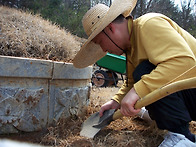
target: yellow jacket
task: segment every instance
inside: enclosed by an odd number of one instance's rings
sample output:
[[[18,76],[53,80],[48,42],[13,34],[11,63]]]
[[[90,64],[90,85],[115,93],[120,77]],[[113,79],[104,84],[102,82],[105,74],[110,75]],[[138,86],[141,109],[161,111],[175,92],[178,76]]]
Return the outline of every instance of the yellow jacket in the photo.
[[[180,27],[173,21],[169,18],[161,14],[155,13],[149,13],[140,17],[133,21],[133,33],[131,37],[131,41],[132,47],[127,51],[128,77],[129,84],[127,88],[125,82],[119,91],[112,99],[120,103],[123,98],[130,89],[134,86],[135,89],[140,98],[144,97],[144,96],[167,83],[182,73],[196,64],[196,39],[192,36],[186,31]],[[150,74],[144,75],[142,76],[141,80],[136,83],[133,82],[132,74],[137,65],[142,61],[148,59],[152,63],[157,66]],[[131,31],[132,19],[128,21],[129,34]]]

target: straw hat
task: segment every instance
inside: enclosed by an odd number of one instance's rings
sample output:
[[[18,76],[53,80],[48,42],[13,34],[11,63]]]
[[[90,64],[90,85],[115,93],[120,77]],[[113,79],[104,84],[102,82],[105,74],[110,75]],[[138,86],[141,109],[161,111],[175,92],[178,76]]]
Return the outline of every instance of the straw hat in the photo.
[[[93,64],[105,55],[106,53],[102,51],[101,47],[97,44],[93,43],[91,40],[98,34],[114,20],[121,14],[125,17],[129,16],[136,4],[137,0],[114,0],[110,8],[107,6],[103,4],[98,4],[91,8],[84,16],[82,21],[84,29],[87,35],[89,36],[87,40],[83,45],[80,50],[75,57],[73,61],[73,65],[78,68],[83,68]]]

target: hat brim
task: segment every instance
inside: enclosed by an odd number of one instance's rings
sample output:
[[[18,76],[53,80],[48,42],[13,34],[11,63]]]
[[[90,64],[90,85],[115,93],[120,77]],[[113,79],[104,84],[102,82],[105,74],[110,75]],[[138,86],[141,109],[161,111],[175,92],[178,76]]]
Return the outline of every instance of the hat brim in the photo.
[[[92,39],[97,35],[114,20],[121,14],[125,15],[123,16],[125,17],[129,16],[136,4],[137,0],[115,0],[112,4],[108,11],[104,17],[99,23],[98,27],[95,29],[81,48],[80,50],[74,58],[73,63],[74,66],[78,68],[83,68],[93,64],[107,54],[105,52],[104,53],[100,46],[92,42]]]
[[[85,44],[85,47],[82,47],[75,57],[74,60],[73,65],[77,68],[83,68],[93,64],[101,58],[105,56],[106,54],[107,53],[103,52],[100,46],[101,45],[96,44],[91,41],[89,43]]]

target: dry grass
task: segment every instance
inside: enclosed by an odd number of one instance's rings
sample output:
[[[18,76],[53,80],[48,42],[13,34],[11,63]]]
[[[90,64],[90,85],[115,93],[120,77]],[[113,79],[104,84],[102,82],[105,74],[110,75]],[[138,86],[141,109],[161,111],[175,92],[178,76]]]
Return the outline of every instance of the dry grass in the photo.
[[[66,119],[61,119],[56,126],[52,126],[41,132],[29,133],[23,133],[19,135],[0,136],[3,137],[14,139],[36,143],[39,143],[43,145],[50,145],[56,147],[103,147],[107,146],[108,147],[113,146],[124,147],[128,146],[141,147],[146,147],[157,146],[162,140],[163,131],[158,130],[154,124],[150,126],[142,120],[136,117],[131,118],[125,117],[112,122],[110,125],[103,129],[96,135],[94,139],[90,139],[83,137],[79,135],[81,128],[82,123],[93,113],[98,111],[102,105],[112,97],[118,90],[118,88],[97,88],[93,87],[91,91],[90,100],[91,103],[87,109],[87,113],[86,116],[77,116]]]
[[[90,100],[90,104],[87,109],[87,114],[84,116],[75,116],[65,119],[61,119],[56,126],[52,126],[40,132],[28,133],[23,133],[15,135],[11,135],[1,136],[1,138],[9,138],[17,140],[27,141],[44,145],[48,145],[56,147],[109,147],[113,146],[124,147],[128,147],[132,146],[137,147],[154,147],[159,145],[163,139],[163,135],[167,132],[165,131],[160,131],[153,122],[150,126],[145,122],[137,117],[124,117],[112,122],[108,127],[104,128],[96,135],[94,139],[90,139],[83,137],[79,135],[81,128],[82,123],[93,113],[98,111],[102,105],[112,97],[118,90],[118,88],[110,87],[112,88],[99,88],[93,87],[91,91]],[[190,130],[194,133],[196,133],[196,122],[191,122]]]
[[[89,139],[84,137],[78,136],[81,129],[81,126],[84,120],[89,117],[92,113],[96,112],[100,109],[101,105],[108,101],[118,90],[120,88],[97,88],[93,87],[91,91],[90,100],[90,104],[87,110],[87,115],[84,117],[70,118],[67,120],[61,120],[56,127],[50,127],[47,135],[42,138],[41,142],[46,145],[52,145],[58,147],[70,146],[76,147],[80,146],[84,147],[88,146],[89,147],[101,147],[110,146],[127,147],[125,146],[146,147],[157,146],[162,141],[162,137],[165,132],[158,129],[154,123],[150,126],[142,120],[136,117],[128,118],[129,117],[124,117],[115,121],[113,121],[110,125],[103,129],[96,135],[94,139]]]
[[[83,121],[89,117],[93,113],[99,111],[101,105],[108,101],[120,88],[98,88],[94,87],[91,89],[90,102],[91,102],[87,110],[87,115],[82,117],[70,118],[67,120],[61,120],[56,127],[50,127],[47,135],[42,138],[41,142],[46,145],[52,145],[58,147],[105,147],[105,146],[109,147],[113,146],[124,147],[128,147],[132,146],[137,147],[152,147],[158,146],[161,142],[166,131],[159,130],[154,123],[149,126],[146,122],[137,117],[124,117],[115,121],[113,121],[110,125],[103,129],[96,135],[94,139],[90,139],[83,137],[79,136],[79,132],[80,132]],[[195,122],[191,122],[190,130],[194,133],[196,133],[196,126]]]
[[[1,6],[0,9],[0,55],[12,56],[23,57],[38,58],[42,59],[71,62],[77,51],[79,50],[81,45],[80,38],[74,36],[66,30],[54,25],[50,22],[42,19],[39,15],[31,15],[30,13],[17,10]]]

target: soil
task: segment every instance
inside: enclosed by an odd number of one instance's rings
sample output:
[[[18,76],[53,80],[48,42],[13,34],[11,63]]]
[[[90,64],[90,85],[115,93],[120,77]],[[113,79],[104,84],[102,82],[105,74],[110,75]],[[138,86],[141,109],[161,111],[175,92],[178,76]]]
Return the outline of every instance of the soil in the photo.
[[[31,132],[29,133],[25,132],[21,132],[17,134],[0,135],[0,138],[3,138],[26,142],[36,143],[47,146],[64,147],[89,147],[122,146],[131,146],[140,147],[145,146],[145,147],[153,145],[157,146],[161,142],[163,138],[163,132],[157,129],[155,125],[153,124],[150,125],[146,122],[137,117],[124,117],[115,121],[111,122],[111,124],[104,128],[100,130],[98,134],[92,139],[80,136],[81,127],[83,122],[93,113],[98,111],[101,105],[107,101],[118,91],[119,87],[101,88],[97,88],[95,87],[91,89],[90,100],[90,104],[87,109],[86,115],[80,116],[73,116],[69,118],[59,120],[55,126],[51,126],[42,130],[38,132]]]
[[[82,123],[85,119],[81,117],[75,118],[69,118],[65,120],[60,120],[57,125],[58,126],[49,127],[46,129],[39,132],[33,132],[29,133],[21,132],[18,134],[1,135],[0,138],[4,138],[9,139],[25,142],[35,143],[48,146],[63,147],[67,146],[72,147],[87,147],[120,146],[131,146],[140,147],[145,146],[145,147],[154,145],[157,146],[163,139],[161,134],[156,135],[157,128],[150,127],[144,122],[138,118],[130,119],[132,118],[123,118],[115,121],[105,128],[102,129],[93,139],[89,139],[85,137],[79,135],[81,128]]]
[[[108,147],[113,146],[124,147],[128,147],[132,146],[137,147],[147,147],[158,146],[162,142],[164,134],[167,132],[157,128],[155,123],[153,122],[149,124],[143,120],[138,117],[124,117],[115,121],[111,122],[108,126],[100,130],[98,134],[92,139],[80,136],[81,127],[83,122],[93,113],[98,111],[100,108],[100,106],[110,99],[118,90],[120,88],[116,87],[102,88],[98,88],[94,87],[91,91],[90,98],[90,104],[87,109],[86,115],[80,116],[73,116],[69,118],[59,120],[55,126],[51,126],[42,130],[38,132],[30,132],[32,133],[21,132],[17,134],[0,135],[0,138],[4,138],[26,142],[37,143],[45,146],[64,147]],[[191,122],[190,130],[194,133],[196,133],[196,122]]]

